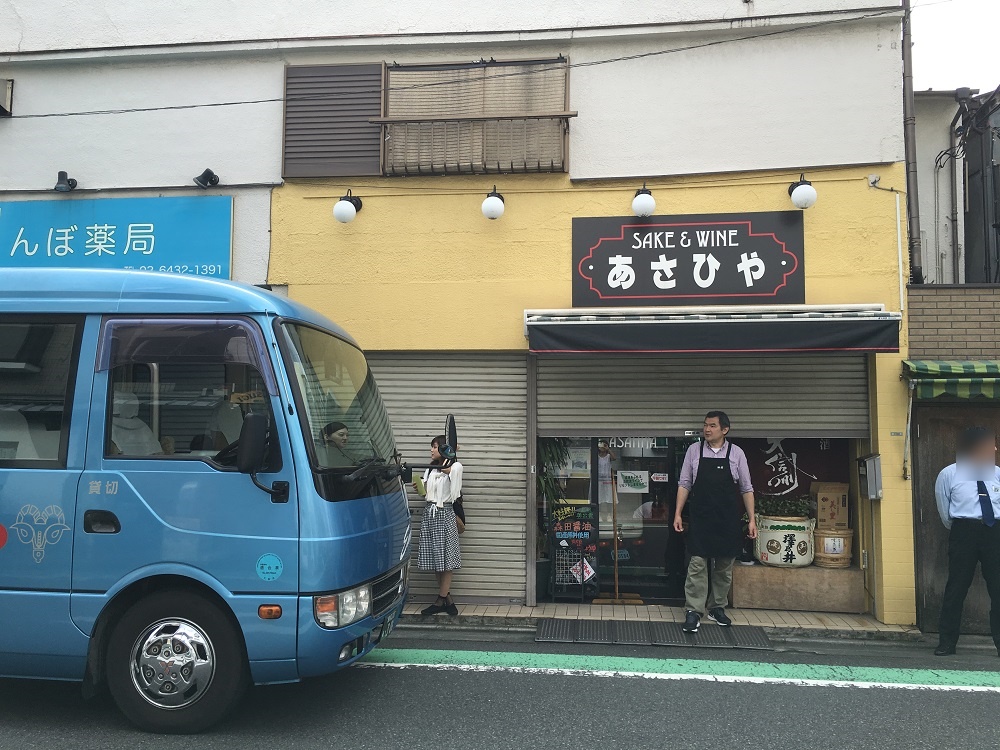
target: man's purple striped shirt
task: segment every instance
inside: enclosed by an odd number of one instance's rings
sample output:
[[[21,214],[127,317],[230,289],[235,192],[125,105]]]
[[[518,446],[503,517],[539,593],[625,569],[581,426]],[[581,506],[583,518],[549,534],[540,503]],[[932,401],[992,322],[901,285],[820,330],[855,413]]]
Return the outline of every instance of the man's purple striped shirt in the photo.
[[[717,451],[709,445],[700,441],[690,446],[686,453],[678,483],[680,487],[690,490],[697,476],[697,472],[700,461],[702,446],[706,457],[721,458],[725,456],[730,442],[725,440],[722,445]],[[744,451],[739,446],[733,445],[729,457],[730,467],[734,481],[738,484],[740,493],[753,492],[752,484],[747,461]]]

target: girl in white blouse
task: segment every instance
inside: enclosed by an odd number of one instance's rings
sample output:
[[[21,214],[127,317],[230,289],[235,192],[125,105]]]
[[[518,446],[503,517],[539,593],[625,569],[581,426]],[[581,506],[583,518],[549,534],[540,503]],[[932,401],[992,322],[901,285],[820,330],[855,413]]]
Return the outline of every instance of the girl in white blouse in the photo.
[[[422,610],[422,615],[433,615],[445,612],[454,617],[459,613],[450,592],[453,571],[461,567],[461,556],[454,504],[461,495],[463,470],[462,464],[457,461],[454,447],[447,445],[445,435],[435,437],[431,444],[431,462],[437,467],[425,471],[426,501],[421,522],[418,556],[418,568],[423,571],[434,572],[438,581],[439,594],[434,604]]]

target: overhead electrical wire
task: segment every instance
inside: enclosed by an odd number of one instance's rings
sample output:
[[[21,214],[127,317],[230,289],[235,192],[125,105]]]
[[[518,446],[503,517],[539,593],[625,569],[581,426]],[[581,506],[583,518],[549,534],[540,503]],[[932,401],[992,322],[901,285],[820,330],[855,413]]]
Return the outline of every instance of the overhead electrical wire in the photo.
[[[556,65],[493,75],[490,79],[538,75],[558,70],[601,66],[749,41],[760,40],[833,26],[859,22],[901,13],[901,8],[892,8],[862,15],[828,20],[737,37],[720,39],[674,48],[657,50],[597,60]],[[231,101],[81,111],[42,113],[15,115],[11,119],[34,119],[60,117],[101,116],[163,111],[197,109],[277,103],[288,101],[311,101],[343,96],[343,93],[313,96],[278,97]],[[351,95],[358,95],[436,87],[464,83],[464,78],[366,90],[358,89],[352,90]],[[952,0],[939,0],[913,7],[923,7],[945,3]]]

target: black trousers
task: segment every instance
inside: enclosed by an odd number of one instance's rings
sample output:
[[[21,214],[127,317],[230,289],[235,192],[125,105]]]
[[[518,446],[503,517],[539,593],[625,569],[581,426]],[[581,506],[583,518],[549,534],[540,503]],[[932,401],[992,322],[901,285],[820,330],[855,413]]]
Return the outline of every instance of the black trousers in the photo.
[[[991,601],[990,622],[991,634],[996,645],[1000,650],[1000,523],[988,528],[981,521],[972,519],[954,519],[950,533],[948,550],[949,560],[948,577],[943,598],[939,627],[939,638],[942,645],[954,645],[958,642],[963,606],[969,589],[973,581],[977,564],[981,565],[982,572]]]

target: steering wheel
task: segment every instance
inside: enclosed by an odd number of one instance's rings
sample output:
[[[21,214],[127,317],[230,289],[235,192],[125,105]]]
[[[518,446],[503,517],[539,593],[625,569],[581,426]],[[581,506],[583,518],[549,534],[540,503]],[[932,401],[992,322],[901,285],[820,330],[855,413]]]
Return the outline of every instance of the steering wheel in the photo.
[[[235,465],[237,455],[239,447],[239,439],[227,445],[214,455],[212,460],[217,463],[224,465]]]

